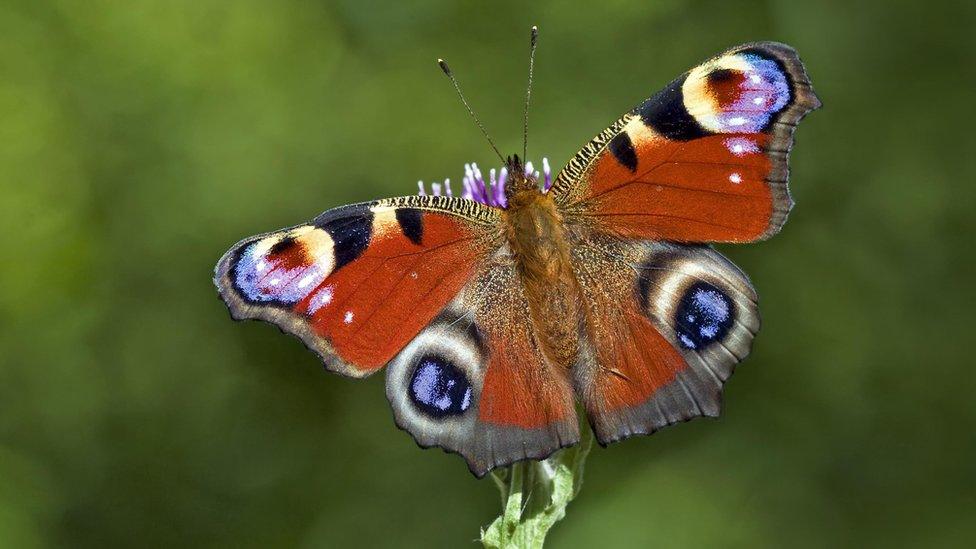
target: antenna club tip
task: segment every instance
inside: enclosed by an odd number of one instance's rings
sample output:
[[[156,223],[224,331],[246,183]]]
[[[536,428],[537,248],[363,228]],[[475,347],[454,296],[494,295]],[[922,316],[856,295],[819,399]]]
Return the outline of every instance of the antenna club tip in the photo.
[[[451,74],[451,71],[447,63],[444,59],[438,58],[437,61],[438,64],[442,70],[444,72],[449,75]]]

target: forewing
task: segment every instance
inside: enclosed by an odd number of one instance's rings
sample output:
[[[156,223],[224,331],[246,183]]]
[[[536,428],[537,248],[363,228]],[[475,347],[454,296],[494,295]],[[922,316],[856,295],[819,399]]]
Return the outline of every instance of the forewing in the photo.
[[[720,411],[722,386],[732,373],[734,366],[748,355],[759,323],[756,295],[746,276],[722,255],[707,246],[691,246],[645,241],[622,241],[608,237],[594,237],[574,250],[574,263],[588,308],[587,335],[583,355],[574,369],[575,386],[599,442],[604,445],[636,434],[649,434],[662,427],[699,416],[717,416]]]
[[[820,105],[796,52],[787,45],[765,42],[737,46],[689,71],[624,116],[588,143],[557,176],[551,191],[571,222],[584,223],[598,231],[631,238],[675,241],[690,243],[719,242],[745,242],[768,238],[780,230],[792,205],[788,187],[788,154],[792,146],[794,128],[803,116]]]
[[[498,211],[469,200],[414,196],[365,203],[329,210],[308,223],[246,239],[232,247],[217,264],[214,281],[234,320],[259,319],[272,323],[300,339],[321,357],[327,369],[358,378],[371,374],[389,361],[451,302],[498,245]]]

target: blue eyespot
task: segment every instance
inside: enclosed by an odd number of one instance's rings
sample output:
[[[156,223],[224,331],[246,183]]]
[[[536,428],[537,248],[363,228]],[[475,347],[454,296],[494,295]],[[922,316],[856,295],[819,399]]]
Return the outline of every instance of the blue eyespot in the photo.
[[[409,387],[411,400],[424,412],[429,415],[437,418],[462,414],[470,407],[472,399],[472,388],[466,376],[458,368],[438,357],[430,356],[425,356],[420,361],[413,374]]]
[[[710,284],[703,282],[698,282],[690,287],[685,293],[676,311],[675,324],[676,332],[681,345],[689,349],[700,349],[715,341],[724,338],[731,326],[734,318],[734,304],[722,291]]]

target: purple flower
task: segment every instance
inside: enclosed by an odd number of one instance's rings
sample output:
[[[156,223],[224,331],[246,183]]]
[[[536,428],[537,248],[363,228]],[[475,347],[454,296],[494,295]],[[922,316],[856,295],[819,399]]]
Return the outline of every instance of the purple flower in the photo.
[[[471,163],[464,166],[465,174],[462,179],[463,188],[461,192],[461,197],[495,207],[507,208],[507,199],[505,195],[505,187],[509,176],[507,168],[503,167],[498,170],[490,168],[487,181],[476,163]],[[543,168],[542,174],[534,169],[532,162],[526,162],[525,167],[525,177],[533,177],[541,182],[543,192],[548,192],[552,185],[552,176],[550,166],[547,158],[543,158],[542,163]],[[454,196],[450,183],[450,179],[445,179],[443,183],[430,182],[430,194],[436,196]],[[427,195],[423,181],[418,181],[418,195]]]

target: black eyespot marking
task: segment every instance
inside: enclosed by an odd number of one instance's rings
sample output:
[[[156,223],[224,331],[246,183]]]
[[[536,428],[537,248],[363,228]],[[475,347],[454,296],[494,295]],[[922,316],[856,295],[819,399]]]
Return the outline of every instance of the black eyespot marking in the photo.
[[[724,68],[711,71],[707,76],[710,83],[717,84],[732,81],[736,76],[736,72],[731,69]]]
[[[296,243],[296,239],[290,236],[286,236],[274,244],[269,250],[268,255],[272,256],[285,253],[293,247]]]
[[[637,282],[637,298],[640,305],[640,310],[645,312],[646,315],[650,304],[649,297],[649,292],[651,288],[652,279],[647,273],[642,271],[638,277]]]
[[[423,233],[422,214],[421,210],[410,208],[397,208],[395,212],[396,219],[404,235],[412,242],[417,245],[421,245]]]
[[[684,105],[682,87],[687,75],[675,80],[660,92],[640,105],[635,111],[641,118],[644,123],[666,138],[681,141],[686,141],[711,135],[695,119],[687,110]]]
[[[469,322],[468,327],[466,331],[469,338],[474,347],[479,350],[483,354],[487,352],[487,349],[484,337],[476,322]]]
[[[609,143],[608,147],[616,160],[632,172],[636,172],[638,164],[638,158],[628,133],[624,130],[615,136]]]
[[[689,349],[700,350],[715,341],[720,340],[727,334],[735,317],[734,304],[720,289],[706,282],[697,282],[687,289],[676,310],[674,323],[678,339],[681,345]]]
[[[368,247],[372,234],[373,213],[369,209],[371,204],[362,204],[344,208],[334,212],[329,212],[316,220],[316,224],[328,232],[334,242],[335,271],[359,257]]]
[[[464,373],[457,367],[438,356],[426,355],[419,360],[409,383],[409,395],[413,403],[424,413],[435,418],[460,415],[470,408],[473,394],[471,385]]]

